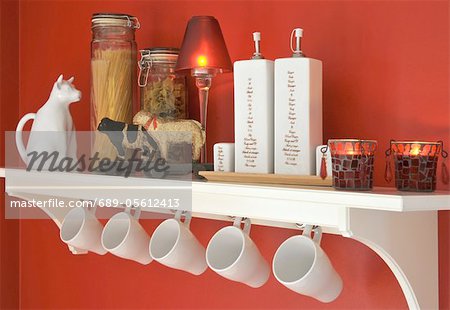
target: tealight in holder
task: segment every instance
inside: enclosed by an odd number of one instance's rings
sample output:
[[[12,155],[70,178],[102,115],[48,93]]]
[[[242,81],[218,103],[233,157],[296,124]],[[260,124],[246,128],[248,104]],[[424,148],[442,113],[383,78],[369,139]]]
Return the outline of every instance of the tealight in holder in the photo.
[[[377,145],[377,141],[371,140],[343,139],[333,139],[328,141],[328,146],[330,150],[332,162],[332,171],[333,187],[340,190],[369,190],[373,188],[374,155]],[[322,152],[326,152],[325,147]]]
[[[385,178],[388,183],[392,180],[391,161],[391,156],[393,156],[395,168],[395,180],[396,188],[401,191],[430,192],[436,190],[437,169],[438,161],[441,154],[444,159],[448,156],[447,152],[443,150],[443,141],[433,142],[403,141],[391,140],[390,147],[386,152],[386,161]],[[442,164],[442,180],[446,185],[448,182],[448,175],[447,168],[444,162]]]

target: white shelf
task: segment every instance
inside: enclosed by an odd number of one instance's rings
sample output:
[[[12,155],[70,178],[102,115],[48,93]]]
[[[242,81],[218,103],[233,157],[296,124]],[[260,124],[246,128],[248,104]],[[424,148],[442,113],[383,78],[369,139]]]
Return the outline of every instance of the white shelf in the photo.
[[[230,216],[241,216],[251,218],[253,223],[280,227],[295,228],[295,223],[322,225],[325,232],[340,234],[358,241],[368,246],[384,259],[399,281],[411,309],[438,308],[438,255],[437,210],[450,210],[450,196],[448,192],[420,193],[402,193],[390,188],[378,188],[370,192],[355,192],[339,191],[329,188],[308,188],[292,186],[262,186],[241,184],[192,182],[192,211],[194,217],[228,220]],[[168,184],[163,180],[156,180],[141,178],[129,178],[95,175],[29,172],[7,169],[6,174],[6,191],[9,195],[30,200],[34,198],[55,197],[71,200],[92,200],[96,198],[115,198],[123,202],[132,193],[134,198],[142,199],[149,198],[149,191],[157,186],[162,189]],[[60,226],[67,210],[43,210]]]
[[[393,188],[376,188],[372,191],[362,192],[336,190],[332,188],[316,187],[284,186],[267,186],[224,183],[202,183],[198,182],[193,185],[193,193],[213,193],[219,195],[254,198],[256,199],[261,198],[275,202],[284,201],[294,201],[298,203],[314,203],[317,205],[332,205],[353,208],[402,212],[413,211],[450,210],[450,196],[448,192],[442,191],[438,191],[431,193],[424,193],[400,192]]]

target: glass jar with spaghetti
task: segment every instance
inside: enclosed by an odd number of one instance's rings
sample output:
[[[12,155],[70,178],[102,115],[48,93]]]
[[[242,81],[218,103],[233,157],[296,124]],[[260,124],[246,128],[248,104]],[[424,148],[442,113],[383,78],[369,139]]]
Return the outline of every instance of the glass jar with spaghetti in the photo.
[[[94,132],[101,120],[106,117],[116,121],[131,123],[136,99],[136,68],[137,48],[135,40],[135,32],[140,26],[136,17],[125,14],[117,14],[97,13],[92,16],[91,69],[91,128]],[[98,152],[100,157],[114,158],[117,152],[105,135],[100,134],[95,137],[94,146],[94,152]]]
[[[186,76],[175,72],[175,67],[179,53],[179,49],[167,47],[161,48],[151,48],[140,50],[141,58],[139,62],[139,76],[138,80],[140,89],[140,96],[141,110],[148,112],[157,117],[172,119],[186,119],[188,115],[187,110]]]

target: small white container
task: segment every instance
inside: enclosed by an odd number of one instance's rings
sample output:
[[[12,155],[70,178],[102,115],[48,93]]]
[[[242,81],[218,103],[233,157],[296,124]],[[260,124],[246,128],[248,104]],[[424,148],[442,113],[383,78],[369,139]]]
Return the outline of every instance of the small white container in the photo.
[[[273,75],[274,61],[264,59],[259,50],[260,33],[256,31],[253,35],[256,50],[251,60],[236,61],[234,64],[234,88],[235,110],[235,172],[256,173],[273,173],[273,114],[274,110],[273,105]]]
[[[322,61],[305,57],[300,49],[300,39],[302,35],[302,29],[298,28],[293,31],[291,38],[295,33],[296,48],[293,52],[293,57],[275,59],[275,174],[314,175],[316,171],[315,154],[317,145],[322,145]]]
[[[235,172],[235,143],[216,143],[213,148],[214,158],[214,171],[227,172]]]

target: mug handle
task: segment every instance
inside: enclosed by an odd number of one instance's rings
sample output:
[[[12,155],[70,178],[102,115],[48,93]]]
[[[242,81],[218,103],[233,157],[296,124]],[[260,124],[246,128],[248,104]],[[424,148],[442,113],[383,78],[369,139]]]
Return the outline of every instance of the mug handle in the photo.
[[[238,227],[236,228],[242,229],[244,233],[248,235],[249,235],[251,227],[251,221],[249,218],[235,217],[233,222],[233,226]],[[241,228],[241,223],[244,222],[244,224],[243,228]]]
[[[192,213],[188,211],[178,210],[175,213],[175,219],[179,222],[181,223],[181,217],[184,216],[184,223],[189,229],[191,221],[192,217]]]
[[[132,217],[138,221],[140,217],[141,211],[141,207],[139,206],[125,206],[125,208],[124,212],[129,214]],[[131,210],[134,210],[134,214],[132,216],[131,214]]]
[[[322,230],[320,226],[306,225],[303,231],[302,235],[310,238],[315,242],[320,245],[322,236]],[[314,232],[314,236],[312,238],[311,233]]]

